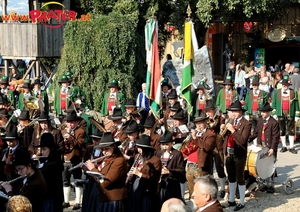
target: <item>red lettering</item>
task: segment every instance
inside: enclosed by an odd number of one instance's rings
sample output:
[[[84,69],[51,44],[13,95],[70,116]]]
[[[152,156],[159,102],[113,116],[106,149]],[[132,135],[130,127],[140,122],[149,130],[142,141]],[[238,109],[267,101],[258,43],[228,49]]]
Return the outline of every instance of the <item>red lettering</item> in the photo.
[[[18,21],[19,19],[20,18],[16,15],[12,15],[14,16],[11,16],[11,20],[14,21]]]
[[[62,21],[66,21],[70,20],[68,17],[68,10],[64,10],[62,14],[61,13],[61,17]]]
[[[38,21],[36,19],[41,15],[41,11],[37,10],[32,10],[29,12],[30,16],[30,17],[32,21],[32,23],[36,23]]]
[[[38,19],[38,22],[42,23],[43,22],[47,22],[48,21],[47,16],[47,12],[45,11],[41,11],[42,13]]]
[[[3,21],[7,21],[10,20],[10,15],[2,15],[2,19]]]
[[[59,19],[56,14],[53,10],[51,10],[49,11],[47,16],[48,20],[51,19],[56,19],[58,22]]]
[[[87,21],[91,21],[91,17],[89,16],[91,16],[89,12],[86,16],[87,16]]]
[[[86,21],[86,15],[81,15],[80,21]]]
[[[74,11],[70,10],[68,14],[69,20],[71,19],[71,20],[75,21],[76,19],[77,13]]]
[[[22,21],[28,21],[29,19],[28,15],[19,15],[19,19]]]
[[[56,12],[58,19],[57,21],[60,22],[62,13],[63,13],[63,10],[53,10]]]

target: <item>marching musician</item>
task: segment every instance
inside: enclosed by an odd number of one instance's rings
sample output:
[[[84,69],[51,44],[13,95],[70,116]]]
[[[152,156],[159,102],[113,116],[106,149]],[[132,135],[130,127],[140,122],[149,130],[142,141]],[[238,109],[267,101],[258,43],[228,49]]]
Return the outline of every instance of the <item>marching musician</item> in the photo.
[[[59,81],[60,86],[56,89],[54,95],[54,99],[53,104],[56,117],[57,117],[60,119],[61,123],[62,121],[66,115],[66,111],[69,107],[71,104],[71,92],[68,86],[69,86],[69,82],[67,77],[68,76],[64,75],[60,78],[62,79]]]
[[[226,177],[224,167],[224,160],[223,147],[224,139],[217,135],[216,140],[216,148],[214,149],[214,153],[213,155],[216,169],[219,179],[221,189],[220,190],[220,198],[224,198],[226,192],[225,191],[225,185]],[[225,120],[222,116],[215,114],[218,113],[218,112],[215,107],[212,101],[213,100],[207,100],[205,108],[206,114],[209,118],[208,119],[208,128],[218,135],[220,132],[220,125],[225,124]]]
[[[39,160],[40,164],[38,168],[42,174],[45,180],[47,187],[45,199],[43,206],[43,212],[62,212],[63,210],[62,206],[63,200],[63,190],[62,179],[63,163],[61,159],[61,152],[57,152],[57,145],[55,144],[53,135],[49,132],[41,134],[40,144],[36,147],[41,148],[41,152],[42,156]]]
[[[85,135],[86,137],[85,130],[78,126],[79,121],[78,116],[74,110],[68,114],[66,118],[67,126],[63,131],[62,129],[62,134],[64,138],[65,150],[64,157],[65,161],[64,162],[63,181],[64,199],[63,208],[66,208],[70,206],[69,202],[70,188],[70,182],[71,174],[69,171],[70,168],[80,163],[81,161],[82,149],[84,145]],[[80,199],[82,187],[81,189],[82,185],[75,181],[75,205],[72,209],[76,210],[80,208]],[[72,172],[74,179],[81,179],[82,170],[76,169]]]
[[[32,98],[31,89],[30,80],[25,80],[24,84],[20,87],[24,89],[23,93],[20,93],[18,102],[17,106],[17,110],[18,109],[22,110],[26,108],[25,105],[26,102],[30,101],[30,98]]]
[[[159,140],[161,139],[161,137],[160,135],[156,133],[156,123],[155,118],[153,114],[152,114],[148,116],[144,124],[144,130],[145,128],[144,134],[145,134],[151,137],[151,146],[156,149],[154,150],[157,151],[161,149],[161,148]]]
[[[15,155],[13,159],[13,165],[16,171],[19,175],[24,177],[24,179],[14,183],[12,185],[8,182],[0,182],[2,186],[5,190],[8,196],[20,195],[24,196],[28,198],[32,206],[32,212],[38,212],[42,211],[43,203],[46,193],[47,186],[44,179],[42,174],[36,167],[31,158],[27,148],[21,148],[16,150]]]
[[[113,125],[112,129],[109,129],[112,133],[114,137],[114,139],[120,141],[120,142],[124,142],[127,137],[126,133],[123,132],[123,131],[126,126],[122,120],[125,117],[122,115],[122,111],[121,108],[117,107],[115,107],[112,115],[107,118],[110,120],[112,120],[113,124]]]
[[[165,112],[166,108],[168,105],[168,101],[169,89],[173,88],[172,87],[168,82],[168,80],[166,79],[164,79],[161,84],[162,94],[162,111]]]
[[[227,111],[226,110],[235,100],[239,98],[237,91],[233,89],[233,85],[232,78],[231,76],[226,76],[226,77],[223,83],[222,83],[225,87],[226,88],[222,88],[218,93],[216,102],[216,106],[219,107],[223,114],[226,114]]]
[[[186,178],[187,178],[190,197],[191,197],[193,192],[194,186],[194,181],[197,177],[209,175],[212,173],[213,165],[213,151],[216,146],[216,135],[213,131],[209,130],[207,125],[208,115],[207,117],[203,110],[200,115],[193,120],[197,128],[191,130],[191,135],[195,145],[198,147],[193,153],[188,156],[187,161],[187,165]]]
[[[33,83],[33,88],[32,93],[33,97],[35,97],[41,100],[44,104],[44,110],[47,115],[49,112],[49,102],[48,95],[46,90],[41,90],[41,86],[42,84],[39,78],[36,78]]]
[[[193,97],[192,101],[192,105],[194,105],[193,110],[193,115],[194,117],[198,115],[196,114],[199,114],[199,110],[200,112],[204,110],[206,103],[207,100],[209,100],[209,98],[207,94],[206,95],[205,83],[204,81],[200,81],[199,84],[196,89],[196,93]]]
[[[62,160],[62,157],[64,153],[64,147],[65,149],[64,143],[64,139],[60,130],[57,129],[52,126],[51,121],[48,115],[48,114],[43,111],[44,112],[41,112],[39,117],[38,119],[38,123],[34,128],[34,129],[31,142],[29,146],[29,150],[31,150],[33,155],[38,156],[42,155],[41,154],[41,149],[36,146],[40,145],[41,136],[45,133],[50,133],[52,134],[54,138],[54,142],[56,147],[56,151],[60,153]]]
[[[99,146],[102,150],[103,155],[108,157],[102,161],[95,165],[91,160],[86,161],[84,168],[86,170],[98,172],[104,175],[104,179],[95,181],[96,185],[98,185],[99,199],[94,203],[89,200],[89,204],[85,210],[89,212],[92,211],[118,212],[122,212],[126,211],[125,203],[125,199],[127,198],[126,186],[125,185],[127,171],[127,166],[126,161],[123,156],[119,148],[120,143],[119,141],[115,141],[111,132],[105,132],[102,137]]]
[[[173,148],[173,141],[171,132],[165,131],[160,140],[162,146],[162,150],[159,150],[156,154],[157,157],[160,158],[162,163],[161,178],[159,190],[159,208],[161,208],[163,202],[171,198],[175,198],[182,199],[180,182],[182,182],[185,177],[185,164],[184,159],[181,153]]]
[[[18,126],[18,131],[19,135],[22,139],[21,138],[22,144],[22,146],[28,148],[32,140],[32,137],[34,129],[34,123],[30,122],[30,115],[29,111],[24,109],[25,110],[22,110],[19,117],[18,118],[19,123]]]
[[[178,97],[176,89],[173,89],[173,87],[170,91],[170,92],[167,97],[168,99],[169,107],[172,107],[177,101],[178,103]]]
[[[9,89],[8,77],[6,76],[2,76],[1,81],[0,79],[0,83],[1,93],[6,96],[8,101],[9,101],[12,108],[14,109],[16,106],[16,99],[13,91]]]
[[[78,104],[78,106],[82,104],[85,106],[86,106],[86,96],[82,89],[80,89],[80,87],[74,83],[74,77],[72,72],[71,71],[67,71],[65,74],[67,77],[69,82],[69,86],[68,86],[70,90],[72,90],[73,95],[72,96],[72,100],[77,107]]]
[[[225,161],[226,169],[228,174],[229,186],[229,195],[228,204],[224,205],[224,207],[228,207],[235,206],[234,211],[237,211],[245,207],[244,199],[245,197],[245,189],[244,170],[246,162],[247,154],[247,144],[251,131],[251,123],[243,117],[243,112],[244,110],[239,100],[234,101],[228,109],[228,115],[230,120],[233,120],[233,124],[229,121],[226,125],[224,130],[228,131],[225,135],[223,150],[225,155]],[[235,195],[237,186],[238,184],[239,195],[240,193],[240,203],[236,205],[235,199]]]
[[[274,108],[274,113],[277,115],[280,129],[280,136],[282,144],[282,148],[281,148],[280,152],[285,152],[288,150],[286,146],[286,130],[288,133],[289,137],[289,141],[290,147],[289,151],[294,154],[297,154],[297,149],[296,151],[294,147],[295,127],[295,115],[296,111],[299,111],[298,99],[298,95],[296,91],[288,87],[292,84],[289,81],[289,77],[290,76],[286,75],[283,77],[282,84],[282,88],[274,91],[272,102],[272,108]]]
[[[86,109],[88,109],[88,107],[83,105],[84,104],[79,104],[81,105],[76,105],[77,109],[76,109],[78,113],[77,115],[78,115],[80,120],[79,125],[81,128],[85,129],[86,133],[86,135],[91,135],[95,128],[93,124],[90,122],[89,118],[92,117],[92,116],[86,113]],[[92,144],[92,141],[90,136],[86,136],[85,141],[85,146]]]
[[[188,133],[188,129],[186,125],[187,119],[185,112],[182,108],[179,108],[176,112],[172,117],[174,119],[173,134],[174,139],[176,144],[182,143],[182,141],[186,138]]]
[[[10,125],[6,134],[2,139],[4,142],[5,140],[7,144],[7,148],[2,151],[1,158],[1,180],[4,181],[8,181],[13,179],[17,177],[18,176],[17,173],[14,172],[14,167],[12,166],[13,158],[14,155],[16,150],[22,147],[21,146],[19,143],[19,139],[16,126],[14,125]]]
[[[109,123],[108,116],[111,116],[113,113],[114,108],[117,107],[121,109],[122,113],[122,115],[125,111],[124,105],[125,101],[123,93],[122,93],[117,80],[113,79],[110,85],[108,86],[110,90],[109,92],[105,93],[102,104],[101,109],[102,121],[103,121],[105,126]]]
[[[252,129],[251,131],[253,132],[257,125],[257,122],[260,117],[260,114],[258,109],[264,105],[267,101],[268,97],[267,99],[268,94],[267,92],[259,89],[259,83],[258,76],[256,75],[254,75],[252,79],[252,90],[248,91],[246,95],[244,109],[246,110],[245,115],[249,115],[249,121],[250,121],[252,125]]]
[[[273,109],[270,107],[269,103],[264,103],[266,104],[259,108],[262,117],[258,120],[258,124],[253,133],[249,138],[249,141],[251,141],[256,138],[257,138],[257,144],[263,147],[267,147],[269,148],[268,152],[268,156],[270,157],[274,155],[275,159],[277,158],[277,148],[279,143],[280,133],[280,128],[278,123],[270,114],[270,113]],[[274,185],[274,176],[273,176],[268,179],[268,184],[266,187],[266,191],[269,193],[273,193],[275,192]]]
[[[139,112],[136,112],[137,109],[136,102],[134,99],[127,99],[125,106],[125,110],[126,110],[123,116],[125,117],[127,122],[126,123],[126,124],[130,123],[128,122],[133,119],[134,120],[139,124],[140,124],[140,121],[142,117],[141,116]]]
[[[124,128],[123,133],[126,133],[127,135],[127,139],[121,143],[120,147],[124,157],[126,160],[129,166],[130,167],[131,167],[134,161],[134,157],[135,157],[137,151],[136,146],[136,142],[138,141],[139,137],[140,128],[135,120],[131,120],[128,125]]]
[[[99,188],[98,183],[96,183],[94,179],[88,175],[86,175],[88,179],[88,183],[85,185],[83,194],[82,207],[82,211],[93,211],[92,208],[96,208],[95,204],[98,203],[99,199]],[[102,156],[102,151],[99,145],[103,134],[97,127],[90,136],[92,139],[93,144],[88,145],[84,156],[84,161],[93,160],[98,158]]]
[[[156,202],[157,200],[158,184],[161,176],[162,164],[160,158],[154,155],[155,150],[151,145],[151,137],[147,135],[141,135],[141,136],[137,143],[136,143],[139,154],[136,156],[135,160],[137,160],[136,164],[131,168],[129,172],[130,180],[132,184],[132,189],[129,190],[128,197],[128,211],[133,212],[150,212],[157,211],[157,206]]]

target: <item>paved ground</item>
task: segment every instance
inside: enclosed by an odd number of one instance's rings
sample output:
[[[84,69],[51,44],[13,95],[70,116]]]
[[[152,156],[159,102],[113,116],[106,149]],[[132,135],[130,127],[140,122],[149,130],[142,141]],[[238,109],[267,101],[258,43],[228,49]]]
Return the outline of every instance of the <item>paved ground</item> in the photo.
[[[299,164],[300,152],[300,143],[296,143],[296,148],[299,152],[299,154],[293,154],[289,152],[282,153],[278,152],[278,160],[276,166],[278,177],[276,180],[275,190],[275,194],[269,194],[262,192],[256,192],[255,197],[251,198],[246,198],[246,204],[245,208],[240,211],[255,212],[283,212],[281,211],[295,212],[300,211],[299,207],[298,207],[300,199],[300,168]],[[292,179],[294,186],[294,192],[291,194],[286,194],[284,191],[284,186],[281,184],[288,179]],[[71,207],[63,211],[65,212],[71,212],[74,204],[75,195],[71,191]],[[229,208],[224,210],[225,212],[229,211],[233,211],[233,208]],[[226,199],[224,200],[220,199],[220,202],[223,203],[227,201]],[[278,146],[281,147],[281,144]]]

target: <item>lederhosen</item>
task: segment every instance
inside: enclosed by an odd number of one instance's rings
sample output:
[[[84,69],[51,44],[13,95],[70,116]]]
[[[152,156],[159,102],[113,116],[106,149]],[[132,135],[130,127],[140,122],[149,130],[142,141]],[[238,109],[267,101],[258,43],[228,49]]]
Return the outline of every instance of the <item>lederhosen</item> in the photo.
[[[201,110],[203,111],[206,105],[206,99],[204,95],[203,96],[202,98],[199,94],[196,102],[196,103],[198,111]]]
[[[250,95],[250,99],[252,102],[252,109],[251,107],[252,113],[248,116],[250,117],[250,121],[252,125],[252,131],[254,130],[257,125],[257,122],[260,116],[259,110],[258,110],[261,99],[260,101],[260,95],[262,95],[262,91],[260,89],[258,94],[254,94],[254,90]]]

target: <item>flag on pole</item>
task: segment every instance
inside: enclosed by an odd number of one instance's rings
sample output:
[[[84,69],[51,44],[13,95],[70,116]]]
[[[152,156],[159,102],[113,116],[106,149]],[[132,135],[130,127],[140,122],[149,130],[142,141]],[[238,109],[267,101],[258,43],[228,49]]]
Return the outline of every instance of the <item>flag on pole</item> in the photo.
[[[189,114],[191,114],[193,109],[192,106],[191,88],[192,82],[192,78],[194,74],[194,69],[193,65],[194,57],[194,51],[198,50],[198,45],[194,28],[192,21],[189,21],[185,23],[184,34],[184,67],[182,73],[181,93],[180,95],[187,103],[187,110]]]
[[[149,102],[151,110],[153,114],[156,118],[160,118],[159,113],[159,112],[161,105],[161,94],[162,96],[161,87],[161,74],[160,61],[158,49],[158,25],[157,21],[151,18],[147,21],[145,28],[145,37],[147,56],[146,60],[147,64],[146,88],[146,95],[149,99],[150,101]]]

